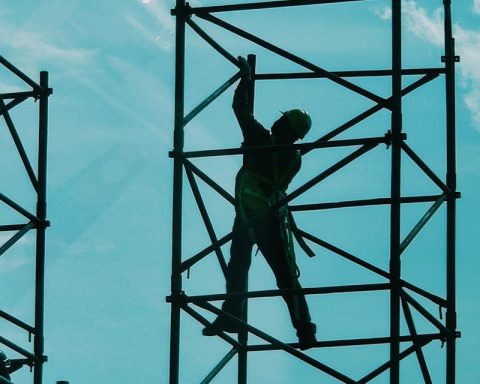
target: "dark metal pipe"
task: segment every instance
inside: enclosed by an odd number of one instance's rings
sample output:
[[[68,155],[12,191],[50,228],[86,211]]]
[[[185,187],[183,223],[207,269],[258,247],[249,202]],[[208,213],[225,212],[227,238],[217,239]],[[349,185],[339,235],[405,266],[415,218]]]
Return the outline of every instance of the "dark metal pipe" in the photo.
[[[456,200],[451,193],[447,201],[447,231],[446,235],[447,239],[447,270],[446,275],[447,285],[447,299],[448,303],[446,315],[446,323],[449,334],[447,341],[446,366],[446,384],[455,384],[456,380],[456,338],[453,336],[457,327],[456,302]],[[445,61],[446,77],[445,75],[446,97],[446,115],[447,157],[447,185],[451,191],[456,191],[456,121],[455,98],[455,43],[452,30],[451,0],[444,0]]]
[[[229,61],[236,66],[239,67],[239,63],[237,58],[232,55],[213,39],[191,19],[187,18],[186,23],[202,38],[219,53]]]
[[[341,347],[356,346],[377,345],[390,343],[391,339],[390,337],[376,337],[372,338],[361,338],[355,339],[333,340],[324,340],[316,343],[315,348],[330,348]],[[276,346],[264,344],[262,345],[252,345],[248,347],[249,351],[266,351],[279,350]],[[427,341],[438,340],[442,339],[442,334],[422,334],[418,336],[418,340],[423,343]],[[400,336],[400,342],[413,342],[412,336]],[[298,346],[298,343],[293,343],[288,345],[295,347]]]
[[[380,283],[376,284],[349,285],[324,287],[310,288],[288,289],[265,290],[223,294],[187,296],[183,297],[183,302],[190,303],[197,303],[207,301],[215,301],[224,300],[228,298],[260,298],[273,297],[302,294],[306,295],[344,293],[370,292],[388,290],[390,287],[388,283]]]
[[[204,303],[200,306],[218,315],[225,316],[230,321],[247,328],[249,332],[262,339],[278,347],[288,353],[318,369],[344,383],[353,384],[357,382],[326,365],[300,352],[288,345],[250,325],[243,322],[232,316],[226,312],[222,311],[208,303]]]
[[[35,173],[24,148],[21,140],[17,132],[14,124],[3,100],[0,98],[0,110],[5,120],[7,126],[14,142],[18,152],[24,165],[26,171],[35,190],[38,190],[39,186],[39,183],[35,175]]]
[[[248,10],[262,9],[286,7],[300,6],[322,4],[340,3],[364,1],[366,0],[279,0],[275,1],[247,3],[241,4],[226,5],[190,8],[189,9],[189,14],[197,14],[221,12]],[[172,14],[175,15],[176,11],[172,9]]]
[[[21,328],[34,335],[35,331],[34,327],[33,327],[26,323],[9,314],[5,312],[0,310],[0,317]]]
[[[339,255],[350,261],[367,269],[379,275],[388,279],[390,278],[389,272],[383,270],[335,246],[325,241],[302,230],[299,230],[301,236]],[[421,295],[435,303],[441,306],[445,307],[447,301],[408,282],[401,280],[402,286],[415,292]]]
[[[403,296],[401,302],[404,314],[410,334],[412,338],[413,343],[419,364],[424,378],[425,384],[432,384],[432,382],[423,352],[421,343],[417,332],[412,314],[409,306],[407,302]]]
[[[374,114],[379,111],[385,108],[390,108],[389,106],[392,100],[392,96],[383,103],[380,103],[366,110],[342,125],[323,136],[314,142],[320,142],[327,141],[361,122]],[[402,96],[404,96],[423,85],[435,79],[439,75],[427,75],[416,81],[402,90]],[[308,151],[302,151],[302,154],[304,154]]]
[[[392,148],[391,171],[391,198],[392,198],[390,218],[390,280],[391,284],[390,305],[390,332],[392,341],[390,345],[390,358],[391,362],[390,371],[390,384],[400,384],[400,306],[401,278],[400,250],[401,206],[400,200],[401,196],[401,152],[402,112],[402,65],[401,61],[402,51],[401,28],[401,0],[392,0],[392,114],[391,118],[392,124]]]
[[[196,116],[215,100],[222,94],[232,85],[239,79],[240,75],[239,73],[234,75],[216,90],[196,107],[184,118],[184,125],[186,125]]]
[[[329,72],[295,55],[280,48],[241,29],[232,25],[209,14],[200,14],[199,17],[211,22],[260,46],[270,51],[310,70],[316,73],[322,74],[327,78],[336,83],[348,89],[374,101],[378,103],[382,103],[386,101],[381,97],[367,90]]]
[[[184,144],[184,110],[185,88],[185,35],[186,7],[185,0],[176,0],[176,7],[177,12],[176,25],[175,76],[174,149],[176,153],[182,153]],[[182,254],[181,243],[182,245],[182,211],[183,167],[181,158],[175,158],[173,168],[172,236],[172,266],[171,287],[172,297],[177,298],[181,295],[182,289],[182,281],[180,269]],[[178,303],[176,300],[172,303],[171,310],[170,351],[169,384],[179,384],[180,335],[180,319],[181,311]]]
[[[203,200],[199,189],[192,172],[190,169],[186,168],[186,173],[196,202],[211,242],[215,244],[218,240],[214,229]],[[220,247],[217,247],[215,250],[216,255],[223,273],[226,277],[227,269],[227,265],[224,258],[223,253]]]
[[[369,382],[373,379],[381,374],[385,371],[390,368],[391,371],[392,361],[388,361],[359,380],[356,384],[364,384]],[[412,353],[415,352],[416,347],[413,345],[401,352],[398,357],[400,361],[401,360],[407,357]],[[430,340],[426,339],[420,344],[422,348],[435,339],[431,338]]]
[[[209,157],[218,156],[241,155],[246,153],[265,152],[279,151],[300,150],[307,151],[316,148],[328,148],[343,147],[365,145],[375,145],[385,143],[387,139],[384,137],[373,137],[369,138],[350,139],[330,141],[326,142],[320,141],[312,143],[280,145],[272,145],[258,146],[224,149],[212,150],[190,151],[179,153],[171,152],[170,157],[180,156],[186,158]]]
[[[232,358],[236,355],[237,351],[236,349],[231,349],[220,361],[209,373],[201,382],[201,384],[207,384],[211,382],[216,376],[228,363]]]
[[[36,222],[40,221],[39,220],[36,216],[31,213],[6,196],[4,194],[0,193],[0,201],[4,203],[18,212],[30,220]]]
[[[417,301],[411,296],[407,293],[402,291],[402,295],[408,303],[409,303],[423,316],[433,325],[438,328],[441,333],[445,336],[448,334],[448,329],[429,312]]]
[[[410,233],[405,237],[400,246],[400,253],[404,253],[403,252],[418,234],[431,218],[440,207],[445,201],[447,197],[446,195],[442,195],[430,208],[422,217],[414,227]]]
[[[225,199],[233,205],[235,204],[235,200],[233,196],[232,196],[225,190],[202,171],[192,163],[188,160],[184,160],[185,169],[186,167],[190,170],[208,185],[218,193]]]
[[[11,99],[15,99],[19,98],[20,99],[25,100],[30,97],[34,97],[34,98],[38,97],[39,92],[37,91],[21,91],[23,92],[18,92],[0,93],[0,98],[4,100]]]
[[[299,73],[262,73],[254,75],[256,80],[278,80],[301,79],[316,79],[325,78],[324,74],[320,74],[313,72],[301,72]],[[336,76],[344,78],[347,77],[371,77],[392,76],[392,70],[358,70],[356,71],[332,71],[331,73]],[[402,75],[422,75],[431,74],[438,75],[446,72],[444,68],[425,68],[421,69],[402,69]]]
[[[451,193],[451,191],[445,184],[427,165],[405,142],[402,142],[402,148],[407,155],[417,164],[434,183],[446,193]]]
[[[35,326],[34,349],[35,354],[38,360],[34,367],[34,384],[42,384],[44,353],[44,298],[45,276],[45,233],[47,226],[46,216],[47,212],[47,149],[48,127],[48,109],[49,85],[48,72],[42,71],[40,74],[40,88],[45,91],[40,93],[39,104],[39,140],[38,161],[37,216],[40,224],[37,228],[36,250],[35,293]]]
[[[391,205],[391,198],[375,198],[373,199],[367,199],[347,201],[337,202],[318,203],[314,204],[292,205],[289,206],[289,210],[293,212],[298,211],[323,210],[328,209],[333,209],[355,207],[371,206],[384,205]],[[410,203],[416,203],[433,202],[438,200],[442,195],[430,195],[426,196],[401,197],[401,204]]]
[[[19,346],[3,337],[4,336],[0,336],[0,343],[4,345],[27,358],[32,362],[36,362],[38,359],[35,355]]]
[[[33,224],[35,223],[31,222],[25,225],[24,225],[22,229],[20,230],[15,234],[7,241],[0,247],[0,256],[1,256],[12,246],[19,240],[27,233],[36,226]]]
[[[38,91],[42,91],[42,87],[41,84],[39,85],[25,74],[8,61],[2,56],[0,54],[0,63],[25,82],[33,88]]]

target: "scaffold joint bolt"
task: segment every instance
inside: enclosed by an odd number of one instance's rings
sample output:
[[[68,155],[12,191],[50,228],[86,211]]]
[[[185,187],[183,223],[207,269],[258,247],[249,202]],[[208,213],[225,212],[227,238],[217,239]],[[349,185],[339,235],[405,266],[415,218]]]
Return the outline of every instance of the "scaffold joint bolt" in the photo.
[[[460,62],[460,56],[456,55],[454,56],[453,57],[453,62],[457,62],[456,63]],[[447,62],[447,57],[445,56],[441,56],[441,62],[443,63]]]

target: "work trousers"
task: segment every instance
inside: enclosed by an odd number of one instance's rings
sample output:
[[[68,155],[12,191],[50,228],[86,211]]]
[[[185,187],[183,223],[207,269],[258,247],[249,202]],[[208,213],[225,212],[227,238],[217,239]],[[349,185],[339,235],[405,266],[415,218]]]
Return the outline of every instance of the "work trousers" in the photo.
[[[248,215],[237,212],[233,227],[234,235],[231,245],[230,253],[230,260],[228,264],[226,280],[226,287],[227,293],[242,292],[247,292],[248,271],[251,264],[252,247],[255,242],[275,275],[277,285],[279,289],[294,289],[301,288],[298,278],[297,268],[294,257],[288,251],[285,229],[282,219],[271,213],[266,213],[255,219],[251,227],[240,230],[247,217],[254,217],[254,212]],[[315,332],[315,326],[311,321],[307,303],[303,294],[283,295],[288,308],[292,323],[297,332]],[[221,308],[237,318],[242,318],[245,299],[239,298],[226,299]]]

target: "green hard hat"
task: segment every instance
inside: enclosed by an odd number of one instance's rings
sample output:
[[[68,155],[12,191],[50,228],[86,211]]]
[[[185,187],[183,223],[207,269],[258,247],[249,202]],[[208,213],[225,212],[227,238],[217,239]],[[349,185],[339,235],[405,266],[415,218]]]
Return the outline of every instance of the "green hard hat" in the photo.
[[[282,113],[286,115],[291,127],[299,139],[303,139],[310,129],[312,124],[312,120],[308,113],[304,110],[300,109],[293,109]]]

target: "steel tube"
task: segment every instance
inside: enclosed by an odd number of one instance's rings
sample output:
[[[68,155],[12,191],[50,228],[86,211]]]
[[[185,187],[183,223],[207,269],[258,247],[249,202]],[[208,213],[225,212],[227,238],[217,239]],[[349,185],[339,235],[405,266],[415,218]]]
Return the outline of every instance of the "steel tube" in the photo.
[[[31,334],[35,334],[35,328],[28,324],[5,312],[0,310],[0,317],[21,328],[25,330]]]
[[[357,380],[357,384],[363,384],[367,383],[385,371],[390,368],[391,369],[392,362],[388,361],[358,381]],[[401,360],[408,356],[415,351],[415,346],[413,345],[411,346],[400,353],[399,354],[399,360]],[[421,346],[422,348],[429,343],[434,340],[434,338],[430,339],[431,340],[426,339],[422,342]]]
[[[171,152],[171,157],[176,157],[180,156],[184,158],[213,157],[218,156],[241,155],[247,153],[297,150],[308,151],[312,149],[327,148],[343,147],[365,145],[375,145],[385,143],[386,141],[385,137],[373,137],[369,138],[351,139],[329,141],[328,142],[318,141],[313,143],[278,145],[252,146],[251,147],[235,148],[212,150],[188,151],[180,153]]]
[[[290,211],[302,211],[319,210],[356,207],[370,206],[385,205],[391,205],[391,198],[375,198],[373,199],[367,199],[346,201],[336,202],[318,203],[314,204],[292,205],[289,206]],[[444,195],[429,195],[427,196],[423,196],[401,197],[401,204],[408,203],[412,203],[435,202]]]
[[[407,302],[403,296],[401,302],[405,318],[413,343],[419,364],[424,378],[425,384],[432,384],[432,381],[429,372],[422,349],[422,346],[417,333],[413,317],[409,306]]]
[[[451,191],[445,184],[427,165],[405,142],[402,142],[402,148],[405,153],[415,162],[434,183],[446,193],[451,193]]]
[[[390,343],[391,339],[390,337],[375,337],[373,338],[343,339],[344,340],[332,340],[320,341],[314,346],[317,348],[330,348],[354,346],[358,346],[375,345],[386,344]],[[267,351],[278,350],[277,346],[262,344],[264,345],[252,345],[248,347],[250,351]],[[442,338],[442,334],[423,334],[418,335],[418,339],[422,344],[426,341],[438,340]],[[400,339],[401,343],[408,342],[413,342],[412,336],[401,336]],[[299,343],[292,343],[291,346],[296,347]]]
[[[186,22],[194,31],[219,53],[229,61],[236,66],[239,67],[238,59],[233,56],[212,38],[202,29],[191,19],[187,19]]]
[[[301,79],[317,79],[326,78],[324,74],[320,74],[313,72],[295,72],[293,73],[260,73],[255,75],[255,80],[278,80]],[[331,73],[336,76],[344,78],[347,77],[375,77],[392,76],[392,70],[358,70],[356,71],[332,71]],[[445,68],[426,68],[422,69],[403,69],[401,74],[405,76],[410,75],[420,75],[433,74],[438,75],[445,72]]]
[[[235,355],[237,353],[236,349],[231,349],[209,373],[201,382],[201,384],[207,384],[211,382],[216,376],[228,363]]]
[[[422,217],[414,227],[410,233],[405,237],[400,246],[400,253],[404,253],[403,252],[418,234],[431,218],[440,207],[445,201],[447,197],[446,195],[442,195],[430,208]]]
[[[189,9],[190,14],[197,14],[221,12],[225,12],[247,10],[265,9],[285,7],[289,7],[311,5],[325,4],[338,3],[353,2],[366,1],[364,0],[289,0],[275,0],[277,1],[245,3],[243,4],[224,5],[204,7],[197,7]]]
[[[385,100],[379,96],[367,90],[329,72],[299,57],[276,46],[245,31],[209,14],[201,14],[199,17],[211,22],[260,46],[299,65],[300,65],[317,73],[322,74],[331,81],[378,103],[386,102]]]
[[[22,229],[20,230],[15,234],[7,241],[0,247],[0,256],[1,256],[12,246],[19,240],[28,232],[35,226],[34,223],[31,222],[25,225],[24,225]]]
[[[303,294],[306,295],[323,294],[369,292],[387,290],[389,289],[389,283],[380,283],[376,284],[347,285],[311,288],[287,289],[266,290],[258,291],[254,291],[225,294],[199,295],[191,296],[185,296],[183,301],[187,303],[195,303],[207,301],[217,301],[224,300],[228,298],[261,298]]]
[[[41,84],[39,85],[25,74],[8,61],[2,56],[0,54],[0,63],[25,82],[33,88],[38,91],[41,91],[42,87]]]
[[[456,303],[456,200],[453,196],[453,194],[449,194],[447,202],[447,231],[446,235],[447,239],[447,269],[446,273],[447,287],[447,303],[446,324],[449,331],[447,339],[446,368],[446,384],[455,384],[456,380],[456,337],[454,337],[457,326]],[[451,0],[444,0],[445,61],[446,77],[445,75],[446,97],[446,115],[447,157],[447,186],[452,191],[456,191],[456,121],[455,98],[455,44],[452,29]]]
[[[18,212],[30,220],[36,222],[40,221],[39,220],[36,216],[25,209],[12,200],[6,196],[4,194],[0,193],[0,201],[4,203]]]
[[[0,98],[0,110],[5,120],[7,126],[14,142],[18,152],[24,165],[26,171],[35,190],[38,190],[39,184],[32,166],[30,162],[27,154],[23,146],[23,144],[17,132],[14,124],[3,100]]]
[[[232,85],[239,79],[240,75],[238,73],[234,75],[216,90],[196,107],[184,118],[184,125],[186,125],[196,116],[215,100],[222,94]]]
[[[288,345],[250,325],[243,322],[225,312],[220,310],[208,303],[204,303],[201,307],[219,315],[225,316],[229,320],[247,328],[249,332],[262,339],[272,344],[277,346],[281,349],[316,368],[331,376],[344,383],[353,384],[357,382],[326,365],[300,352]]]
[[[405,292],[402,292],[402,295],[408,303],[409,303],[423,316],[433,325],[438,328],[441,333],[445,336],[448,334],[448,329],[429,312],[417,301],[411,296]]]
[[[401,0],[392,0],[392,114],[391,118],[392,122],[392,147],[391,170],[391,197],[392,199],[390,217],[390,280],[391,284],[390,305],[390,333],[392,341],[390,345],[390,384],[400,384],[400,309],[401,275],[400,254],[401,192],[400,188],[401,184],[401,147],[402,117],[402,71],[401,55],[402,51],[401,28]]]
[[[48,72],[42,71],[40,74],[40,87],[42,91],[40,95],[39,104],[39,140],[38,161],[37,216],[40,224],[37,228],[36,251],[35,292],[35,326],[34,351],[37,358],[37,362],[34,367],[34,384],[42,384],[44,353],[44,308],[45,264],[46,242],[45,235],[47,224],[46,218],[47,210],[46,196],[47,186],[47,148],[48,126],[48,107],[49,87]]]
[[[186,9],[185,0],[176,0],[176,7],[177,12],[176,25],[175,74],[174,149],[177,153],[182,153],[184,144],[184,110],[185,88],[185,31]],[[182,254],[181,243],[182,245],[182,211],[183,167],[181,158],[174,158],[173,171],[172,236],[172,264],[171,287],[172,296],[177,300],[181,294],[182,288],[182,281],[180,269]],[[180,318],[181,312],[178,300],[173,301],[171,307],[170,354],[169,379],[169,384],[179,384],[180,335]]]
[[[202,180],[213,189],[226,200],[233,205],[235,204],[235,200],[233,196],[232,196],[225,190],[191,162],[187,160],[184,160],[184,165]]]
[[[199,189],[192,172],[190,169],[186,168],[186,173],[196,202],[211,242],[215,244],[218,240],[213,226],[204,203]],[[223,253],[220,247],[217,247],[215,250],[216,255],[223,273],[226,277],[227,269],[227,265],[224,258]]]
[[[386,103],[379,103],[361,113],[347,122],[323,136],[314,142],[320,142],[327,141],[336,136],[342,133],[364,120],[373,115],[377,112],[387,107],[392,101],[392,97],[386,99]],[[439,75],[427,75],[416,81],[402,90],[402,96],[404,96],[423,85],[435,79]],[[303,151],[302,154],[306,154]]]

